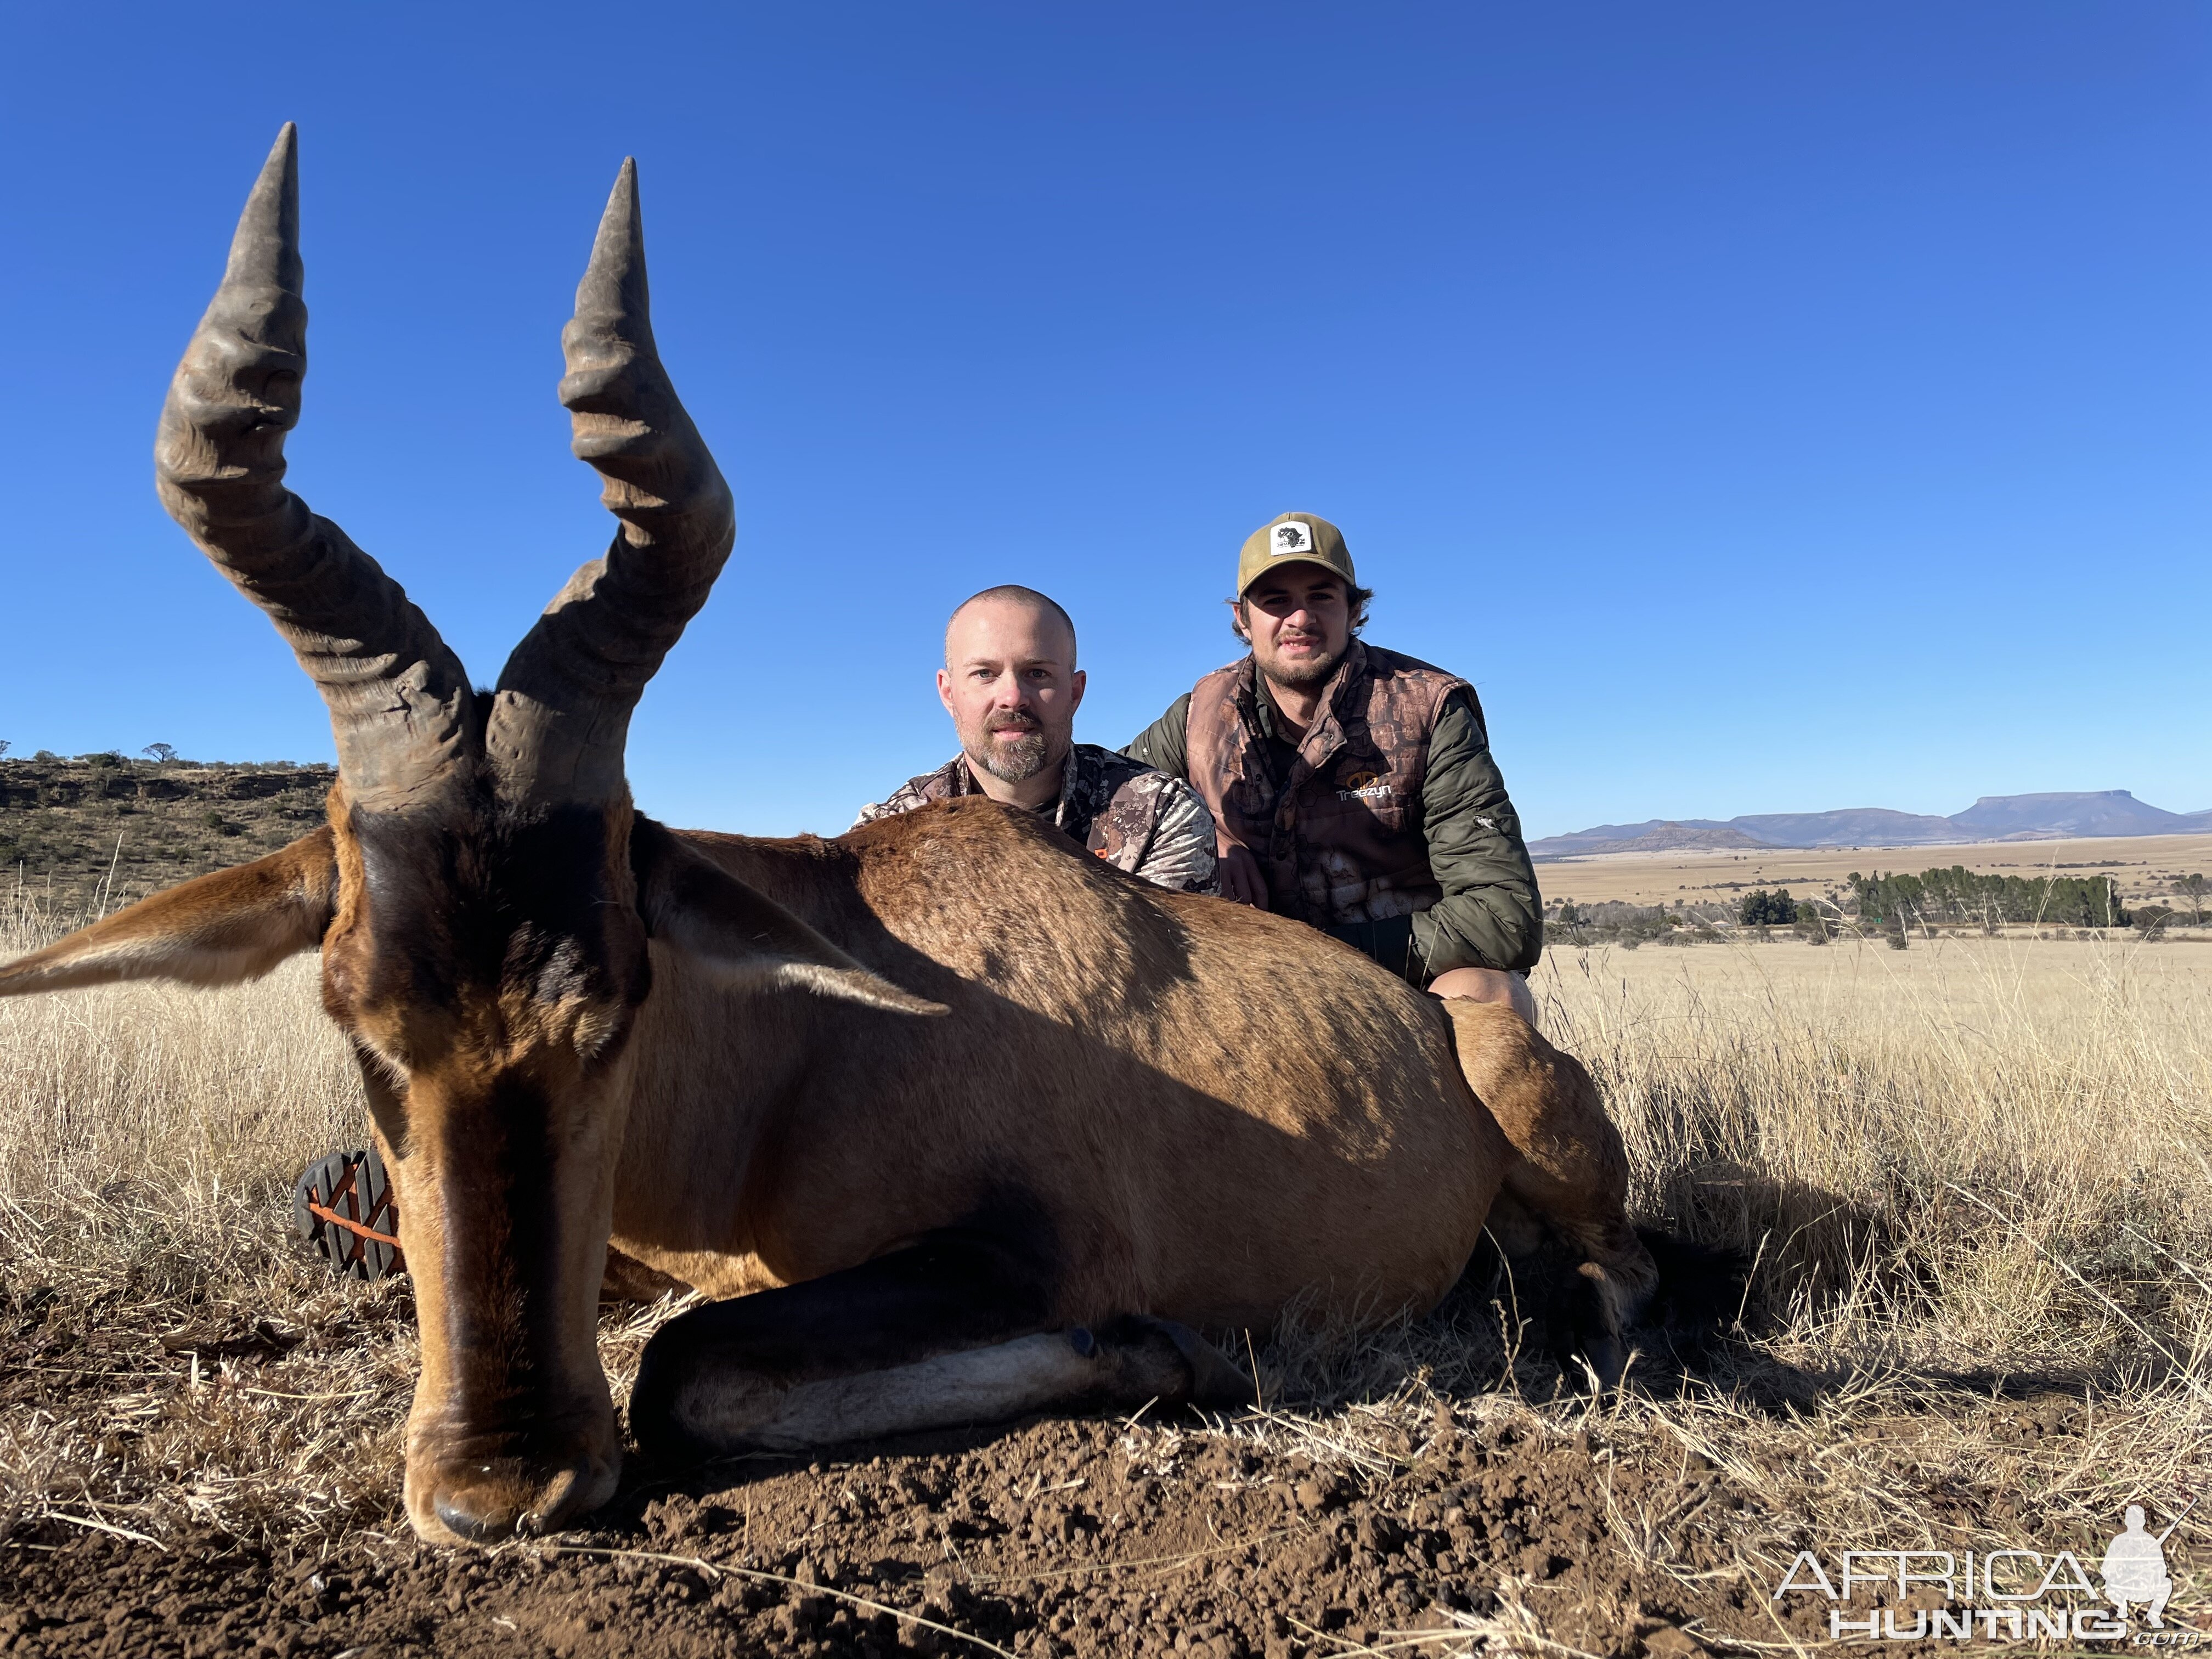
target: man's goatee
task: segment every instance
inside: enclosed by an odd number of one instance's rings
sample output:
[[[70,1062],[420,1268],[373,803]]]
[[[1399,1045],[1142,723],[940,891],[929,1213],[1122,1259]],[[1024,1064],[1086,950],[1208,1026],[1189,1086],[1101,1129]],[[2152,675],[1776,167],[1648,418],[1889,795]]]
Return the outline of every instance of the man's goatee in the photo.
[[[987,738],[980,754],[971,750],[969,757],[994,777],[1006,783],[1018,783],[1027,781],[1042,770],[1045,761],[1047,741],[1042,731],[1032,731],[1009,745],[1000,745]]]

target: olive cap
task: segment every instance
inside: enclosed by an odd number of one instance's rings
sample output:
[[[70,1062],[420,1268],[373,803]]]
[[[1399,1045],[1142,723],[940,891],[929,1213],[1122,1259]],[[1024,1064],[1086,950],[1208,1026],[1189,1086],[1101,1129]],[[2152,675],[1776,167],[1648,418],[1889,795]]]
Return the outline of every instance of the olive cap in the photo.
[[[1354,568],[1341,533],[1334,524],[1309,513],[1285,513],[1255,532],[1244,541],[1239,559],[1237,593],[1240,599],[1250,585],[1267,570],[1285,563],[1308,562],[1320,565],[1340,576],[1349,589],[1358,586]]]

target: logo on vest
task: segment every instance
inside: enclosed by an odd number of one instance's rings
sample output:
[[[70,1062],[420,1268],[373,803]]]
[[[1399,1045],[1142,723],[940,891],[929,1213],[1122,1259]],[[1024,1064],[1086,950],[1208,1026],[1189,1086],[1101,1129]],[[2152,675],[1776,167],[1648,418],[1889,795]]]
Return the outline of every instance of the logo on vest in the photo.
[[[1347,772],[1341,776],[1336,794],[1339,799],[1383,800],[1390,799],[1396,792],[1389,785],[1380,781],[1379,774],[1370,769],[1361,769]]]
[[[1273,526],[1270,533],[1269,550],[1272,556],[1308,553],[1313,551],[1314,539],[1308,526],[1297,521],[1289,521]]]

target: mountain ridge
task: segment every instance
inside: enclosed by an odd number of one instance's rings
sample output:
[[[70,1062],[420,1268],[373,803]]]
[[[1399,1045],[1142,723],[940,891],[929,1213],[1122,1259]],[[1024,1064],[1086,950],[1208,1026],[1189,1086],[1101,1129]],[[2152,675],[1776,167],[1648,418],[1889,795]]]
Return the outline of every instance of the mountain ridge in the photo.
[[[1530,842],[1530,854],[1538,862],[1613,854],[1702,850],[1809,848],[1838,846],[1905,846],[2212,832],[2212,810],[2177,814],[2138,800],[2127,789],[1981,797],[1959,813],[1942,817],[1874,807],[1848,808],[1820,812],[1749,814],[1727,819],[1649,820],[1632,824],[1606,824]]]

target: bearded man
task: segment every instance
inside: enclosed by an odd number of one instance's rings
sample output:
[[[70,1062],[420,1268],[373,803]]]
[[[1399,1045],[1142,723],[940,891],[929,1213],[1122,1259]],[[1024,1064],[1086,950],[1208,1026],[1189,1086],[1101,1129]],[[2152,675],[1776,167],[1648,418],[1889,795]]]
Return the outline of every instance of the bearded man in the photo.
[[[862,809],[854,826],[957,796],[980,793],[1012,808],[1036,813],[1103,860],[1158,885],[1181,892],[1216,891],[1216,834],[1211,817],[1189,785],[1112,750],[1073,742],[1073,721],[1085,690],[1073,621],[1055,601],[1026,586],[1006,585],[978,592],[956,610],[946,626],[944,666],[936,675],[938,695],[954,723],[962,751],[933,772],[913,779],[885,800]]]
[[[1217,824],[1222,896],[1307,921],[1437,995],[1509,1004],[1533,1024],[1535,1008],[1525,979],[1541,953],[1541,908],[1534,873],[1472,687],[1443,670],[1359,640],[1371,591],[1361,588],[1338,528],[1311,514],[1289,513],[1255,531],[1241,549],[1231,627],[1250,648],[1243,659],[1208,674],[1122,752],[1190,782],[1208,806]]]

